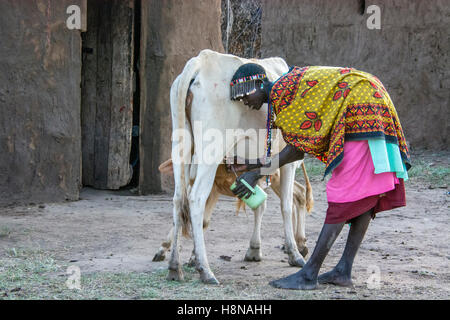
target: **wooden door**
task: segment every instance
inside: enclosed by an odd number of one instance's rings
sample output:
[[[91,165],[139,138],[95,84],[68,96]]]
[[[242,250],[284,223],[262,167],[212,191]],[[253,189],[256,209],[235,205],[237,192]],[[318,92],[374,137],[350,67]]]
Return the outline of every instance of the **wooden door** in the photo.
[[[133,0],[87,0],[87,31],[83,35],[82,101],[82,159],[83,185],[91,186],[102,189],[117,189],[128,184],[132,176],[132,170],[129,163],[131,144],[133,105],[133,42],[134,16]]]

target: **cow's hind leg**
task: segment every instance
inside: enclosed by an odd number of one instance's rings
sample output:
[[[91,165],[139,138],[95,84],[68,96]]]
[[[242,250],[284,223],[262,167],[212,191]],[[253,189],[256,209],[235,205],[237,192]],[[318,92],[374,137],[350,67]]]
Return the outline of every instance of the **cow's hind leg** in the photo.
[[[164,261],[166,253],[170,248],[173,240],[173,236],[174,228],[173,226],[168,233],[166,241],[162,242],[161,246],[158,251],[153,258],[153,261]]]
[[[205,206],[205,209],[203,217],[203,231],[204,233],[207,229],[209,225],[212,213],[217,202],[220,194],[217,189],[215,185],[214,185],[209,196]],[[188,264],[189,267],[195,267],[196,263],[195,256],[195,250],[193,250],[189,261]]]
[[[203,226],[203,230],[205,231],[209,224],[213,209],[219,197],[219,193],[214,188],[211,193],[207,201],[204,215]],[[166,239],[161,245],[154,257],[152,261],[164,261],[166,256],[166,252],[169,251],[172,244],[173,238],[174,227],[172,227],[169,232]],[[188,263],[188,266],[193,267],[195,266],[195,255],[193,249],[191,257]]]
[[[194,239],[194,247],[196,266],[197,271],[200,273],[200,277],[202,282],[210,284],[217,284],[219,283],[210,269],[206,254],[203,230],[203,218],[207,200],[212,189],[217,167],[217,165],[199,165],[195,181],[189,196],[189,200],[190,214],[192,226],[192,231]]]
[[[293,191],[294,185],[295,171],[296,165],[293,163],[287,164],[280,168],[281,194],[281,209],[283,217],[285,233],[285,249],[288,255],[288,263],[292,266],[296,266],[303,267],[306,262],[300,253],[299,253],[297,245],[294,237],[292,216],[293,214]]]
[[[182,202],[181,195],[176,190],[175,192],[173,203],[173,219],[174,223],[173,230],[173,237],[171,255],[168,268],[169,272],[167,279],[170,280],[182,281],[184,278],[180,262],[179,249],[179,240],[181,233],[181,224],[179,212],[181,209],[181,200]]]
[[[261,261],[262,257],[261,248],[261,238],[260,234],[262,217],[266,208],[266,200],[257,209],[253,210],[254,214],[254,226],[253,233],[251,238],[249,247],[246,253],[244,260],[247,261]]]

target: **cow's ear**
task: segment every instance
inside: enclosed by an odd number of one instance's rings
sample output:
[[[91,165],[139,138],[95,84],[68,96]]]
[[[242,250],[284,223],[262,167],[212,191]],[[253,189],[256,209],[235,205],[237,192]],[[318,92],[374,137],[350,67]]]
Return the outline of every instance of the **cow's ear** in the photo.
[[[162,174],[173,175],[173,164],[172,159],[168,159],[159,166],[158,169]]]

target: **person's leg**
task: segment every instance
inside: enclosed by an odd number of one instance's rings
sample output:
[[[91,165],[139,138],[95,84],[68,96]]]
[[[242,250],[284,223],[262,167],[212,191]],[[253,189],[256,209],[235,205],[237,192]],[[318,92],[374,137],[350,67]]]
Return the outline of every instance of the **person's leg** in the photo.
[[[339,223],[337,224],[324,224],[315,247],[313,253],[308,261],[302,269],[296,273],[281,279],[272,281],[270,283],[273,287],[286,289],[309,290],[317,288],[317,277],[321,266],[330,249],[343,227],[344,223]]]
[[[353,262],[360,245],[363,239],[371,219],[372,214],[372,210],[367,212],[353,219],[352,219],[349,233],[346,245],[342,256],[338,264],[334,267],[332,271],[323,274],[319,276],[318,281],[320,283],[329,283],[342,286],[352,286],[351,274]]]

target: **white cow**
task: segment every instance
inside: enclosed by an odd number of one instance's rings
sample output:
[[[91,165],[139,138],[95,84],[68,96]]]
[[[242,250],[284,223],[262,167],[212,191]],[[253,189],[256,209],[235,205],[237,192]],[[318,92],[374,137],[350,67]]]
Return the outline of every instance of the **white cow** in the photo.
[[[273,58],[258,60],[249,60],[204,49],[198,56],[189,60],[183,71],[172,84],[170,98],[174,139],[178,139],[180,129],[184,134],[183,144],[172,143],[172,159],[178,159],[173,165],[175,188],[173,200],[173,230],[169,235],[168,242],[173,239],[172,244],[168,279],[180,281],[183,277],[179,256],[179,237],[182,230],[184,235],[188,235],[191,228],[194,244],[195,267],[199,271],[201,280],[205,283],[218,284],[217,280],[210,268],[206,254],[203,231],[220,192],[226,189],[215,182],[219,173],[224,171],[223,160],[225,156],[237,156],[250,159],[263,156],[265,141],[247,133],[254,129],[262,129],[266,128],[267,108],[263,107],[259,110],[251,110],[242,103],[230,100],[230,82],[235,71],[243,64],[251,62],[260,64],[265,68],[269,80],[274,81],[289,69],[284,60],[280,58]],[[303,266],[305,262],[298,249],[298,242],[304,250],[306,240],[305,231],[306,201],[312,207],[312,196],[310,191],[306,200],[302,191],[302,203],[298,209],[297,230],[299,236],[294,237],[293,218],[293,211],[297,210],[293,200],[294,189],[299,186],[294,181],[296,167],[303,161],[283,165],[279,172],[279,181],[276,193],[280,196],[285,235],[285,250],[288,254],[290,265]],[[265,203],[254,211],[255,217],[255,227],[246,256],[247,260],[259,260],[261,256],[260,239],[261,218],[266,207]],[[204,146],[210,137],[221,135],[225,138],[227,129],[243,130],[237,140],[227,139],[221,143],[214,140],[214,149],[207,162],[200,159],[208,146]],[[273,139],[273,154],[279,153],[285,144],[278,129]],[[250,145],[259,145],[257,149],[240,148],[246,143]],[[194,127],[200,123],[201,129]]]
[[[300,213],[311,212],[313,204],[312,189],[306,171],[303,161],[301,164],[305,179],[306,188],[294,180],[293,197],[293,209],[292,222],[294,238],[300,253],[305,257],[308,252],[306,245],[304,216]],[[203,230],[206,230],[209,225],[212,213],[215,205],[220,195],[235,197],[235,195],[231,192],[230,187],[236,179],[235,175],[226,170],[225,164],[220,164],[217,169],[213,187],[206,203],[203,218]],[[255,223],[252,238],[244,259],[246,261],[261,261],[260,236],[261,219],[256,219],[259,215],[255,215]],[[154,256],[153,261],[163,261],[172,244],[174,227],[172,227],[168,234],[167,239],[161,245],[158,251]],[[271,188],[281,200],[281,187],[279,170],[271,176]],[[159,165],[159,170],[162,174],[173,176],[173,165],[172,158]],[[301,261],[297,261],[294,254],[289,254],[288,263],[293,266],[301,266]],[[245,204],[242,200],[238,199],[236,215]],[[194,251],[188,264],[195,267],[195,257]]]

